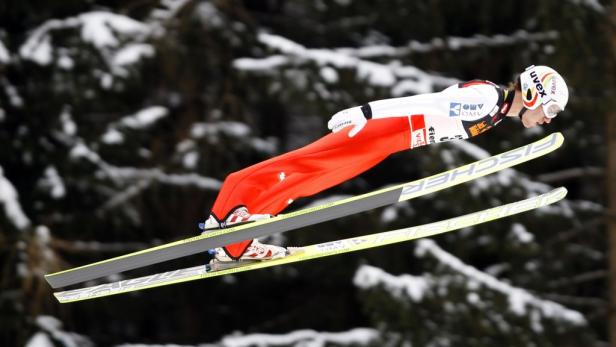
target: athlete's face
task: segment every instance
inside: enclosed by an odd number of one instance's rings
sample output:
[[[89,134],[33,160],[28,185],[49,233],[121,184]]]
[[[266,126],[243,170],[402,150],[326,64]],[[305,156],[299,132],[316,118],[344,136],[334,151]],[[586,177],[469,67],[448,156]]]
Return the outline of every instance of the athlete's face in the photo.
[[[542,107],[539,107],[533,110],[527,110],[524,114],[522,118],[522,122],[525,128],[532,128],[536,126],[550,123],[552,119],[547,117],[544,112]]]

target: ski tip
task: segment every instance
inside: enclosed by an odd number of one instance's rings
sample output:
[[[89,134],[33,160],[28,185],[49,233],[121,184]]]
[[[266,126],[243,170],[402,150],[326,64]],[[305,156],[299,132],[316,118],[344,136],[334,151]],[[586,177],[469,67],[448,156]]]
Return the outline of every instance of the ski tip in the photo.
[[[556,137],[556,143],[557,141],[559,148],[564,142],[564,135],[560,132],[555,132],[547,136],[548,138],[551,137]]]
[[[555,202],[563,199],[567,196],[568,192],[568,189],[565,187],[561,186],[561,187],[556,188],[551,192],[555,197]]]

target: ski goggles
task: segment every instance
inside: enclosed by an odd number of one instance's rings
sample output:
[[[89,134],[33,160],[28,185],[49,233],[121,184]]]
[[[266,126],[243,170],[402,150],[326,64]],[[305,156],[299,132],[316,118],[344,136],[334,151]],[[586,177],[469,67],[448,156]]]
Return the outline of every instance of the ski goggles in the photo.
[[[542,108],[546,117],[551,118],[557,117],[558,113],[559,113],[563,111],[562,107],[559,106],[554,100],[550,99],[547,103],[542,105]]]

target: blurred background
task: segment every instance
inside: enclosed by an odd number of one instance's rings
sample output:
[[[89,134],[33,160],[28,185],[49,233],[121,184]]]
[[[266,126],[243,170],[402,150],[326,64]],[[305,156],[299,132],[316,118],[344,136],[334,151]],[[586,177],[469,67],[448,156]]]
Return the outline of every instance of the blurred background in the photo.
[[[334,1],[230,0],[27,1],[3,0],[0,11],[0,346],[304,346],[616,346],[616,284],[616,243],[616,116],[615,107],[616,8],[611,0],[596,0]],[[508,120],[485,135],[466,141],[440,144],[395,154],[376,168],[340,186],[289,206],[291,210],[419,178],[531,142],[557,130],[566,136],[563,148],[539,160],[430,196],[272,237],[269,242],[287,245],[304,245],[436,221],[536,195],[564,184],[569,190],[568,199],[551,207],[424,240],[274,268],[70,304],[58,305],[43,275],[198,234],[197,223],[204,220],[225,176],[234,171],[311,142],[327,133],[326,121],[337,111],[373,100],[439,91],[452,84],[477,78],[505,85],[531,64],[552,66],[568,80],[571,98],[566,111],[544,128],[524,129],[517,119]],[[207,262],[207,255],[200,255],[124,274],[128,278]]]

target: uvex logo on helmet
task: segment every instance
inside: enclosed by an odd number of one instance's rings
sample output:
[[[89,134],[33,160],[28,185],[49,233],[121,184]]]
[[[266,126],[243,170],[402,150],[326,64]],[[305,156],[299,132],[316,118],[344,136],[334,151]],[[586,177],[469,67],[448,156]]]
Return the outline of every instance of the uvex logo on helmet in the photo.
[[[531,65],[520,76],[520,82],[522,93],[523,104],[526,109],[533,110],[537,108],[541,105],[546,116],[552,118],[565,108],[568,101],[568,89],[566,83],[560,74],[550,67],[544,66],[537,66]]]
[[[532,79],[532,81],[535,85],[536,89],[542,98],[545,97],[547,97],[547,94],[544,89],[543,85],[540,80],[535,71],[534,70],[530,72],[530,76]]]

